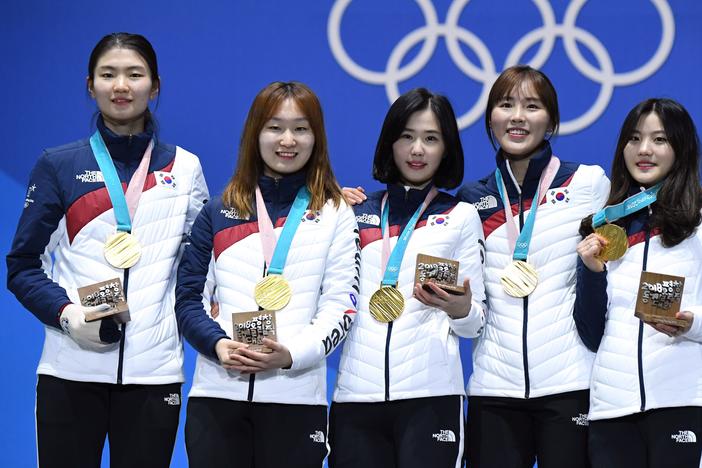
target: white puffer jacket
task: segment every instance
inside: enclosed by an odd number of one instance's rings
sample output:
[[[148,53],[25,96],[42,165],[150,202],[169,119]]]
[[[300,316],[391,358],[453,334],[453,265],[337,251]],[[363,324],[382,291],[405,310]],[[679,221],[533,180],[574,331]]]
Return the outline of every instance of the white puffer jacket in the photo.
[[[578,232],[581,220],[602,207],[609,192],[609,181],[600,167],[562,162],[555,179],[539,205],[528,255],[528,263],[536,268],[539,278],[537,288],[525,299],[512,297],[506,294],[500,282],[501,271],[513,260],[509,247],[502,203],[494,181],[494,173],[487,178],[461,190],[462,199],[474,202],[481,212],[486,241],[486,290],[488,298],[487,322],[483,333],[473,344],[473,369],[468,388],[468,395],[519,398],[532,398],[588,388],[594,354],[588,350],[579,338],[573,318],[575,290],[576,247],[580,239]],[[533,158],[523,186],[531,185],[531,198],[542,171],[551,155],[550,148],[542,158]],[[516,193],[518,187],[502,160],[501,170],[509,192]],[[518,196],[511,200],[516,226],[520,222]],[[523,216],[525,221],[531,209],[524,209]],[[527,202],[530,208],[531,200],[522,198],[522,203]]]
[[[400,268],[398,288],[405,298],[405,308],[401,316],[391,324],[378,322],[369,314],[369,299],[381,283],[383,272],[381,268],[382,237],[380,233],[380,204],[383,192],[372,194],[363,204],[354,207],[361,234],[361,282],[358,315],[342,351],[337,384],[333,398],[334,402],[377,402],[447,395],[464,395],[464,384],[459,349],[459,336],[473,337],[480,333],[484,324],[483,241],[480,220],[474,207],[442,193],[431,203],[412,234]],[[459,261],[459,284],[469,277],[472,296],[472,307],[467,317],[453,321],[442,310],[424,305],[412,297],[414,284],[416,260],[419,253]],[[395,246],[401,229],[424,197],[428,188],[421,192],[413,190],[411,206],[406,215],[397,219],[394,213],[400,207],[402,198],[393,192],[404,191],[403,187],[390,186],[390,198],[391,250]]]
[[[198,158],[181,148],[158,143],[153,150],[149,174],[132,225],[132,233],[142,246],[141,258],[129,271],[112,267],[104,258],[104,241],[116,231],[115,217],[102,177],[87,140],[82,141],[47,151],[40,159],[32,174],[28,199],[8,261],[13,266],[22,262],[26,252],[42,249],[42,269],[18,266],[9,282],[20,300],[47,325],[44,346],[37,373],[77,381],[132,384],[163,384],[183,381],[183,352],[174,312],[175,275],[184,237],[209,195]],[[131,320],[127,325],[123,345],[117,342],[103,352],[83,349],[58,327],[58,315],[62,306],[69,302],[79,303],[77,288],[118,277],[126,284]]]
[[[326,405],[326,358],[345,337],[356,313],[358,278],[358,234],[352,210],[344,203],[338,208],[328,201],[319,212],[306,211],[291,243],[283,275],[292,289],[292,298],[284,308],[276,312],[277,341],[289,349],[293,361],[291,369],[278,369],[247,375],[224,369],[217,360],[214,347],[219,338],[233,337],[232,313],[258,311],[253,292],[256,283],[262,278],[265,264],[257,222],[254,218],[244,220],[233,210],[225,208],[219,198],[211,202],[203,209],[193,228],[190,245],[186,249],[178,274],[176,313],[184,336],[199,352],[190,397],[210,397],[241,401],[292,404]],[[272,188],[272,179],[263,177],[259,183],[278,237],[297,190],[305,179],[297,174],[282,179],[279,188]],[[200,294],[207,298],[211,279],[216,283],[220,312],[214,321],[205,315]],[[210,264],[210,282],[205,278]]]
[[[624,257],[608,264],[607,283],[608,308],[604,336],[599,347],[593,370],[589,419],[595,420],[615,418],[651,409],[686,406],[702,406],[702,298],[702,231],[698,228],[696,234],[671,248],[663,247],[660,236],[653,236],[648,243],[644,239],[629,248]],[[692,327],[685,335],[672,338],[641,322],[634,314],[639,282],[646,249],[647,253],[646,271],[686,277],[680,310],[693,312],[695,316]],[[642,333],[642,342],[639,347],[639,333]],[[639,363],[643,372],[639,376]]]

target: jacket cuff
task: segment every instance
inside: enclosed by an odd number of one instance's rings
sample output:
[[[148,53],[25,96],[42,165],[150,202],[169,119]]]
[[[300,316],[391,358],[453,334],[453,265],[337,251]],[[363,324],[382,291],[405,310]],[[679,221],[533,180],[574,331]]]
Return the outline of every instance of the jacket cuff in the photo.
[[[702,306],[694,306],[692,307],[687,307],[686,309],[693,314],[694,318],[690,329],[682,336],[689,340],[698,342],[702,343]]]
[[[215,360],[216,362],[220,362],[215,349],[215,346],[219,340],[224,339],[232,339],[222,330],[219,332],[214,334],[208,338],[203,350],[199,351],[201,352],[210,358]]]
[[[484,325],[484,313],[482,304],[472,301],[471,304],[471,309],[466,317],[455,319],[449,318],[449,323],[452,330],[459,336],[469,338],[477,337],[481,332]]]
[[[304,369],[313,365],[321,359],[318,352],[307,343],[303,343],[299,339],[285,345],[290,353],[292,360],[292,366],[283,370],[299,370]]]

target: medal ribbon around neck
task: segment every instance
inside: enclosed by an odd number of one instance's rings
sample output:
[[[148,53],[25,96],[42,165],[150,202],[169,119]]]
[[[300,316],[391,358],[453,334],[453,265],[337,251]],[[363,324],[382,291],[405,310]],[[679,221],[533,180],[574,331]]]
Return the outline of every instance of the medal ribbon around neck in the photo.
[[[278,240],[276,240],[273,224],[267,211],[260,188],[256,186],[256,207],[259,231],[264,258],[268,266],[266,276],[258,282],[254,290],[254,297],[258,305],[264,309],[273,311],[282,309],[290,300],[292,293],[289,285],[282,275],[292,241],[312,196],[306,186],[300,188],[289,212]]]
[[[105,258],[113,266],[119,268],[128,268],[136,264],[141,255],[141,246],[135,237],[131,235],[132,221],[136,212],[146,178],[155,141],[150,141],[136,171],[130,180],[125,196],[123,188],[110,154],[99,131],[96,131],[90,138],[91,149],[101,171],[114,211],[118,232],[110,236],[105,243]]]
[[[388,193],[386,191],[381,204],[381,230],[383,234],[381,268],[384,273],[380,288],[370,298],[369,307],[372,317],[381,322],[391,322],[400,316],[404,308],[404,297],[396,288],[398,281],[401,263],[409,241],[418,221],[428,206],[438,193],[437,187],[431,187],[425,198],[408,222],[400,235],[394,248],[390,251],[390,237]]]
[[[517,235],[517,229],[511,209],[506,187],[499,168],[494,172],[505,215],[505,220],[508,237],[509,248],[512,253],[513,262],[505,268],[501,277],[502,286],[508,294],[514,297],[524,297],[531,293],[535,288],[538,282],[538,275],[534,267],[526,263],[536,215],[541,199],[552,183],[560,166],[560,160],[555,156],[551,156],[549,163],[543,171],[535,194],[533,198],[530,210],[521,232]]]
[[[619,226],[610,223],[627,216],[649,206],[657,200],[657,194],[662,185],[662,182],[646,190],[632,196],[617,205],[612,205],[604,208],[593,215],[592,226],[597,234],[607,239],[607,243],[601,250],[597,257],[604,261],[616,260],[622,257],[628,248],[628,240],[625,230]]]
[[[636,194],[628,198],[622,202],[616,205],[607,206],[593,215],[593,228],[599,227],[607,223],[613,222],[618,220],[653,204],[657,199],[657,194],[662,186],[662,181],[654,186],[646,190]]]

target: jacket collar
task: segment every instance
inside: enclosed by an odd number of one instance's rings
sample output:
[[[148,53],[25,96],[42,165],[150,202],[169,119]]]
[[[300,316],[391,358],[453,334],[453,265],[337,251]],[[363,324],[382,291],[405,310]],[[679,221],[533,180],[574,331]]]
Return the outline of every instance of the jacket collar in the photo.
[[[521,188],[522,198],[533,198],[536,192],[539,182],[542,173],[550,161],[552,154],[552,150],[549,142],[545,140],[540,149],[538,149],[535,155],[530,158],[528,168],[523,182]],[[507,168],[507,161],[501,148],[497,153],[497,165],[500,170],[507,189],[508,195],[510,199],[519,197],[519,190],[513,181]]]
[[[285,175],[279,178],[262,175],[259,178],[258,183],[265,201],[270,202],[282,203],[293,202],[299,189],[306,183],[306,171],[302,170],[292,174]]]
[[[133,135],[119,135],[115,133],[106,126],[101,114],[96,121],[97,128],[103,139],[113,160],[121,161],[126,163],[140,161],[143,156],[146,149],[154,134],[154,127],[151,119],[147,119],[144,132]]]

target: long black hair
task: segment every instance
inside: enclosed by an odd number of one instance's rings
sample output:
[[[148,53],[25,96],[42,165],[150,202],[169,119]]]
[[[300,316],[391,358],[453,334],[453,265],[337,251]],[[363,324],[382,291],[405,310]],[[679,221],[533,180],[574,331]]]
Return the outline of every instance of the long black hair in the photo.
[[[624,154],[624,150],[642,118],[652,113],[656,114],[662,123],[666,136],[674,154],[674,162],[660,189],[650,223],[660,229],[663,245],[671,248],[691,236],[702,221],[702,191],[699,172],[700,144],[698,135],[694,122],[685,108],[673,99],[653,98],[641,102],[629,112],[622,125],[617,143],[611,170],[611,187],[607,205],[618,204],[625,200],[638,185],[627,169]],[[584,236],[592,232],[590,216],[581,223],[581,234]]]

